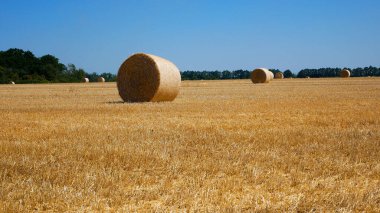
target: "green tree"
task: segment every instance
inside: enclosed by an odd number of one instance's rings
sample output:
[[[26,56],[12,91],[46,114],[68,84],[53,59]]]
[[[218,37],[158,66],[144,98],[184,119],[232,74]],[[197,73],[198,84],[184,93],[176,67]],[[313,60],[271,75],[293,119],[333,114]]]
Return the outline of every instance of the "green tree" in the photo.
[[[88,80],[91,82],[96,82],[98,77],[100,76],[95,72],[92,72],[94,73],[88,74],[85,76],[90,79]]]
[[[285,70],[283,74],[284,74],[284,78],[289,78],[294,77],[293,73],[288,69],[289,70]]]
[[[104,78],[106,82],[112,82],[116,81],[116,75],[111,73],[107,73],[109,72],[100,74],[100,76]]]

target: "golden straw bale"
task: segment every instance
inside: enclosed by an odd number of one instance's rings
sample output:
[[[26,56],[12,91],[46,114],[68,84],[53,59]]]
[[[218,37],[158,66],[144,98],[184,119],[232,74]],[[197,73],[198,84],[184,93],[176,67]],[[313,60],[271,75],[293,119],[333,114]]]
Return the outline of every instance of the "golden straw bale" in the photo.
[[[126,59],[119,69],[117,77],[117,88],[122,99],[127,102],[148,102],[171,101],[175,99],[179,92],[181,81],[180,71],[173,63],[163,58],[154,55],[142,53],[137,53]]]
[[[89,83],[89,79],[87,78],[83,78],[82,81],[84,83]]]
[[[271,79],[271,73],[274,74],[267,69],[265,68],[257,68],[251,72],[251,79],[253,83],[269,83],[269,82]]]
[[[347,78],[350,77],[350,71],[346,69],[344,69],[340,72],[340,76],[343,78]]]
[[[274,75],[273,72],[272,72],[268,70],[268,71],[270,75],[270,80],[273,80],[274,79]]]
[[[97,80],[99,82],[105,82],[105,78],[101,77],[98,77]]]
[[[275,75],[275,78],[278,79],[283,79],[284,77],[283,73],[279,72],[278,71]]]

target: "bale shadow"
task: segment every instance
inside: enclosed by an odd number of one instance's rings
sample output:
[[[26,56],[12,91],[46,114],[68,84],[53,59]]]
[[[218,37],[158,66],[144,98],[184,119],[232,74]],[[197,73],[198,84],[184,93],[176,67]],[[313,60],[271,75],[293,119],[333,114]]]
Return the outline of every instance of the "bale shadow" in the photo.
[[[127,102],[127,101],[125,102],[121,100],[122,101],[112,101],[102,102],[105,104],[119,104],[134,105],[144,105],[151,104],[149,105],[153,104],[157,105],[160,104],[167,103],[170,101],[154,102]]]
[[[131,105],[135,105],[142,104],[140,105],[145,104],[149,102],[132,102],[118,101],[109,101],[104,103],[109,104],[122,104]]]
[[[108,101],[104,103],[109,104],[122,104],[127,103],[129,102],[119,101]]]

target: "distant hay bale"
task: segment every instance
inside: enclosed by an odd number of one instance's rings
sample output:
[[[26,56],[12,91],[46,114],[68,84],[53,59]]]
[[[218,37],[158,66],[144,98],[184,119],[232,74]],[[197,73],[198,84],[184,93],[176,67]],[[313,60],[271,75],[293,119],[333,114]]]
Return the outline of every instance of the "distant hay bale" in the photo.
[[[254,83],[269,83],[269,82],[271,79],[271,73],[274,74],[267,69],[265,68],[257,68],[251,72],[251,81]]]
[[[87,78],[83,78],[82,81],[84,83],[89,83],[89,79]]]
[[[15,82],[14,81],[10,81],[9,84],[15,84]]]
[[[119,69],[117,77],[117,88],[122,99],[126,102],[148,102],[171,101],[175,99],[179,92],[181,81],[180,71],[173,63],[163,58],[154,55],[141,53],[138,53],[131,56],[123,62]]]
[[[101,77],[97,78],[97,81],[100,82],[104,83],[105,82],[105,78]]]
[[[310,79],[310,76],[306,76],[307,79]]]
[[[350,71],[346,69],[344,69],[340,72],[340,76],[343,78],[347,78],[350,77]]]
[[[278,79],[283,79],[284,77],[283,73],[279,72],[278,71],[275,75],[275,78]]]

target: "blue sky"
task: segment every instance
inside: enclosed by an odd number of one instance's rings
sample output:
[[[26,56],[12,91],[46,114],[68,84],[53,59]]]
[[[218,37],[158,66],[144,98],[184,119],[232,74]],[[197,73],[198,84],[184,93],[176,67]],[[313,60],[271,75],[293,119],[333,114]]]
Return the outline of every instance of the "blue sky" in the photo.
[[[172,61],[182,70],[217,70],[252,69],[256,67],[287,69],[297,72],[303,68],[380,66],[380,0],[238,0],[234,1],[188,0],[27,0],[0,0],[0,50],[11,48],[19,48],[32,51],[37,56],[48,54],[56,55],[63,64],[73,63],[89,72],[109,72],[116,73],[121,63],[130,55],[137,52],[145,52],[161,56]]]

